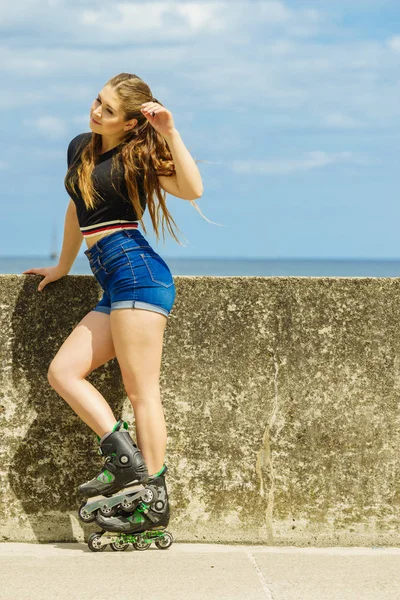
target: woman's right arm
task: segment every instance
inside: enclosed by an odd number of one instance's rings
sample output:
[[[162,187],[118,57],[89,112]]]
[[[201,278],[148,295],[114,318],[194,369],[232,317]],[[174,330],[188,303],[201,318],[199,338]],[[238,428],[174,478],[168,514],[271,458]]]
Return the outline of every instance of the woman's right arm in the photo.
[[[32,268],[22,272],[27,275],[29,273],[42,275],[45,277],[41,281],[38,287],[39,292],[50,282],[55,281],[68,274],[77,256],[83,240],[83,235],[80,229],[76,211],[75,203],[70,199],[65,218],[63,243],[59,259],[58,265],[52,267]]]
[[[63,243],[59,259],[58,266],[63,275],[67,275],[71,268],[77,256],[83,240],[83,235],[80,229],[76,211],[76,206],[72,199],[70,199],[65,218]]]

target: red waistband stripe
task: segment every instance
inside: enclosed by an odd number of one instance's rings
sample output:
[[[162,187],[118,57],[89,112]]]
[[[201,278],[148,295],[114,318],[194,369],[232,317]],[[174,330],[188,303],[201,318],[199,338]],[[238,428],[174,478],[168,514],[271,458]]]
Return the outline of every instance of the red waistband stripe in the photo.
[[[138,229],[138,221],[135,222],[123,220],[118,220],[116,221],[112,221],[100,223],[91,226],[81,227],[80,229],[82,233],[85,238],[91,237],[105,231],[116,231],[126,229]]]

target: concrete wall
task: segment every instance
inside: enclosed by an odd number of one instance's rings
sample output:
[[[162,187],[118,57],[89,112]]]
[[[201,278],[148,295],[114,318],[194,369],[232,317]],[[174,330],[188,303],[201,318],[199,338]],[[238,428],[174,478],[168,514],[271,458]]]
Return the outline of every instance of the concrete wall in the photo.
[[[400,539],[400,414],[400,279],[348,278],[242,277],[176,277],[177,299],[167,324],[160,382],[169,438],[166,458],[171,509],[170,530],[178,541],[258,543],[273,545],[323,546],[336,545],[399,545]],[[1,275],[0,280],[1,329],[0,444],[1,503],[0,540],[25,541],[81,541],[98,526],[81,524],[75,513],[79,504],[76,486],[94,475],[101,464],[96,437],[46,381],[48,365],[66,337],[100,297],[100,289],[93,276],[69,276],[48,285],[42,293],[36,291],[40,275]],[[122,384],[116,358],[87,377],[111,403],[117,417],[126,417],[134,434],[134,414]]]

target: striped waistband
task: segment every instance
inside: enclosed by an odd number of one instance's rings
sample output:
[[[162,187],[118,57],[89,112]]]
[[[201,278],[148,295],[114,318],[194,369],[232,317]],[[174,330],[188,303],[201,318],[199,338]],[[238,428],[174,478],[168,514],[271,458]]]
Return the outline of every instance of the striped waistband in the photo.
[[[89,238],[99,234],[100,233],[106,231],[116,231],[126,229],[137,229],[139,221],[117,220],[100,223],[90,226],[80,227],[81,232],[85,238]]]

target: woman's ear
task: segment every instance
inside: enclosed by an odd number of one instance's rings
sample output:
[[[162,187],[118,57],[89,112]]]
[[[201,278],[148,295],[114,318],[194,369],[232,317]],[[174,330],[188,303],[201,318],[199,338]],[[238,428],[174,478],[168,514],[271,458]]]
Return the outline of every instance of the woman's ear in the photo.
[[[132,129],[137,125],[138,121],[137,119],[133,119],[125,123],[124,127],[125,131],[128,131]]]

